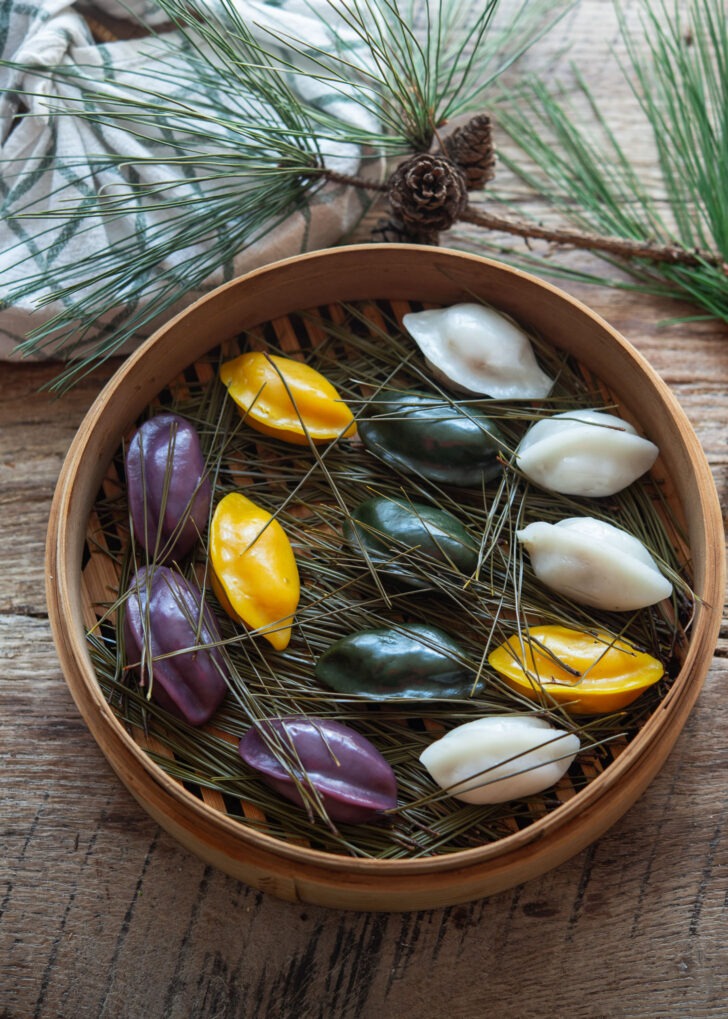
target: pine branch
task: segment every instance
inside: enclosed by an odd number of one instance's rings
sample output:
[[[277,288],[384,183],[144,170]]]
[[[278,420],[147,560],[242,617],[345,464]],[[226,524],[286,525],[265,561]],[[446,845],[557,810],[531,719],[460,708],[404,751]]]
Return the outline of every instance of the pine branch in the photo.
[[[43,352],[75,358],[52,386],[61,392],[97,364],[148,333],[154,322],[185,295],[199,293],[232,268],[233,260],[296,212],[304,209],[326,181],[355,185],[355,180],[326,167],[331,156],[359,147],[363,159],[427,148],[444,122],[468,109],[491,83],[568,10],[572,0],[522,0],[494,24],[498,0],[445,0],[425,8],[405,0],[333,0],[290,13],[273,3],[261,6],[254,24],[247,24],[232,0],[206,5],[197,0],[157,0],[170,22],[160,31],[140,20],[131,33],[137,38],[147,33],[133,68],[66,62],[50,68],[2,63],[15,76],[17,99],[31,111],[37,100],[57,130],[69,118],[98,142],[108,134],[129,137],[129,150],[53,155],[5,166],[4,217],[10,229],[17,282],[5,288],[0,307],[20,303],[54,311],[18,345],[18,352],[32,356]],[[28,197],[22,180],[43,171],[47,163],[61,183],[52,196]],[[78,238],[89,232],[88,255],[64,262],[54,249],[60,232]],[[125,238],[99,250],[92,234],[102,222]],[[316,16],[321,23],[293,38],[295,18],[304,18],[309,29]],[[114,30],[93,22],[95,37],[113,41]]]
[[[723,177],[728,153],[728,35],[721,0],[689,0],[695,37],[688,48],[664,0],[646,0],[647,67],[634,44],[628,48],[638,102],[655,137],[672,225],[667,223],[585,86],[581,88],[604,135],[604,151],[580,133],[578,122],[542,82],[521,86],[510,107],[503,102],[498,123],[525,155],[521,164],[500,153],[501,161],[566,220],[566,227],[549,227],[476,205],[466,194],[487,187],[494,175],[495,155],[490,118],[482,113],[448,135],[451,118],[482,108],[484,90],[570,7],[541,0],[516,5],[500,27],[492,23],[498,0],[443,0],[432,8],[401,0],[328,0],[331,20],[320,12],[322,45],[289,38],[285,12],[272,13],[269,50],[244,22],[231,0],[204,9],[197,0],[157,0],[176,28],[169,36],[149,30],[156,59],[133,77],[120,68],[106,81],[102,67],[12,67],[17,74],[48,78],[44,101],[53,115],[75,117],[99,137],[107,129],[128,134],[138,154],[107,154],[84,166],[84,153],[58,164],[74,181],[33,204],[23,197],[29,164],[5,165],[6,222],[31,236],[33,253],[22,252],[29,272],[2,296],[5,303],[32,299],[38,308],[52,303],[55,315],[24,340],[19,350],[32,354],[48,349],[78,358],[54,387],[60,389],[137,336],[184,295],[208,287],[216,272],[229,270],[234,258],[307,203],[327,181],[388,196],[393,237],[431,244],[459,221],[495,233],[591,251],[627,270],[644,289],[664,288],[728,322],[728,199]],[[126,239],[66,266],[55,258],[56,220],[78,237],[99,221],[129,220],[138,224]],[[384,184],[339,172],[325,164],[342,146],[405,159]],[[499,246],[497,255],[553,273],[553,263]],[[126,185],[111,195],[94,189],[107,171]],[[170,214],[153,228],[142,223],[149,212]],[[305,100],[295,89],[298,79],[305,79]]]
[[[620,11],[620,31],[628,54],[623,70],[635,96],[635,114],[654,144],[661,197],[658,203],[619,135],[610,126],[604,104],[575,70],[580,97],[587,104],[587,116],[579,115],[554,82],[525,81],[499,101],[499,123],[515,149],[503,161],[536,198],[545,202],[569,222],[568,232],[553,238],[554,243],[572,243],[567,233],[575,234],[574,246],[585,246],[632,277],[631,288],[685,299],[712,317],[728,322],[728,269],[728,192],[725,186],[725,168],[728,157],[728,28],[724,0],[687,0],[678,7],[665,0],[646,0],[641,13],[641,33],[630,27]],[[607,286],[623,285],[582,270],[571,271],[546,259],[498,247],[499,256],[554,275]],[[581,244],[581,235],[596,237],[596,243]],[[654,240],[642,251],[646,237]]]
[[[691,251],[677,244],[664,244],[649,240],[642,241],[556,227],[546,227],[534,222],[495,214],[476,207],[469,203],[453,217],[448,229],[459,221],[496,232],[505,233],[529,240],[542,240],[561,247],[572,247],[595,252],[602,252],[619,258],[694,267],[709,266],[716,267],[728,277],[728,263],[719,255],[713,252],[696,249]],[[390,195],[392,187],[392,178],[386,183],[371,182],[354,175],[346,175],[324,170],[321,174],[328,180]]]

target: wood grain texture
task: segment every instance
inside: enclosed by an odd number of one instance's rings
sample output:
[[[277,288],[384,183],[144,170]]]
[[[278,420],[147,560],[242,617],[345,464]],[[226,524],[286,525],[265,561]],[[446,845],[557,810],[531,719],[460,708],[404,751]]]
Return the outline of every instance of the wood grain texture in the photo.
[[[468,905],[418,913],[364,914],[289,905],[252,890],[201,863],[161,832],[120,785],[77,714],[59,668],[45,613],[43,551],[50,498],[65,451],[108,370],[100,370],[59,402],[37,391],[55,375],[53,365],[0,365],[0,743],[5,787],[0,802],[0,1018],[92,1019],[280,1017],[294,1019],[379,1019],[383,1016],[524,1019],[569,1016],[579,1019],[725,1019],[728,990],[726,955],[728,868],[725,714],[728,638],[725,625],[701,697],[662,772],[628,814],[594,845],[550,873],[510,891]],[[704,446],[725,508],[728,501],[728,328],[707,322],[668,328],[658,324],[686,307],[624,293],[569,285],[564,288],[584,300],[634,343],[675,392]],[[528,61],[543,69],[562,44],[606,95],[627,132],[631,123],[608,43],[616,37],[612,5],[605,0],[584,0]],[[459,227],[445,242],[477,252],[480,236]],[[364,240],[377,215],[375,209],[354,238]],[[633,147],[639,155],[644,140],[634,136]],[[640,5],[627,3],[630,18]]]

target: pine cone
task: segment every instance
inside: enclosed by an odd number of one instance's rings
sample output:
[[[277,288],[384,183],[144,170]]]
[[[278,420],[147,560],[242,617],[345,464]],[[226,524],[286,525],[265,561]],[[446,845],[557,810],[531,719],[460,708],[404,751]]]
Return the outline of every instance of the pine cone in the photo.
[[[419,243],[424,243],[418,234],[415,239],[411,233],[405,229],[402,223],[397,221],[392,218],[380,218],[372,229],[370,235],[373,243],[394,243],[411,242],[416,239]]]
[[[467,189],[465,175],[447,156],[419,153],[400,164],[392,174],[389,183],[389,200],[394,219],[402,224],[405,231],[415,239],[428,243],[436,243],[438,232],[449,229],[456,221],[467,204]]]
[[[489,116],[482,114],[474,117],[463,126],[455,129],[443,142],[443,153],[461,168],[465,175],[468,190],[478,190],[495,177],[495,155],[492,134],[492,124]]]

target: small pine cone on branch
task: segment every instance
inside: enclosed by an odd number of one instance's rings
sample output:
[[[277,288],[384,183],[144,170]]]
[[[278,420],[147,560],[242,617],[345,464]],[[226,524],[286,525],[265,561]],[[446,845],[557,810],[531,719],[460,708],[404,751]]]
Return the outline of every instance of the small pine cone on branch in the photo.
[[[419,153],[406,160],[395,169],[389,180],[389,201],[394,221],[401,223],[407,235],[423,243],[437,243],[437,235],[453,226],[467,205],[467,188],[464,173],[447,156]]]
[[[495,177],[495,153],[492,132],[492,124],[489,116],[482,114],[474,117],[462,126],[457,128],[444,139],[442,147],[443,153],[461,168],[465,175],[468,190],[478,190]]]

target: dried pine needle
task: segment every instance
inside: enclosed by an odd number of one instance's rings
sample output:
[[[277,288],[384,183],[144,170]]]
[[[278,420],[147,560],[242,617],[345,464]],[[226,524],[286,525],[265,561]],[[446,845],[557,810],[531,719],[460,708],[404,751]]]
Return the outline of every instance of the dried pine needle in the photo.
[[[368,397],[382,388],[426,390],[441,397],[445,408],[460,401],[433,382],[400,326],[399,305],[364,303],[316,309],[267,323],[205,359],[169,385],[147,411],[171,410],[192,421],[200,435],[214,491],[213,507],[226,493],[240,489],[283,525],[294,549],[301,578],[301,598],[289,647],[279,652],[225,616],[209,593],[221,631],[229,694],[209,725],[195,730],[161,710],[131,676],[120,625],[125,591],[140,555],[134,546],[123,487],[123,448],[112,463],[94,510],[101,529],[88,536],[87,554],[109,559],[119,580],[119,598],[97,609],[100,620],[87,639],[100,686],[122,722],[161,768],[200,798],[206,789],[222,795],[226,811],[248,827],[327,851],[372,859],[413,858],[452,852],[493,841],[529,825],[586,786],[625,747],[659,703],[677,671],[693,604],[685,566],[677,552],[686,544],[659,483],[648,477],[607,500],[583,500],[540,491],[507,463],[500,479],[481,489],[456,489],[386,467],[355,438],[320,447],[289,446],[249,428],[216,376],[220,362],[249,347],[304,359],[330,380],[357,416],[364,413]],[[348,723],[375,744],[396,771],[400,806],[380,823],[333,826],[319,803],[301,786],[308,810],[297,808],[268,789],[239,759],[236,741],[256,721],[297,713]],[[510,689],[487,665],[488,650],[534,622],[610,630],[664,661],[666,676],[628,708],[611,715],[576,721],[561,704],[536,704]],[[417,757],[438,734],[478,716],[512,712],[538,714],[579,735],[583,749],[559,786],[527,801],[482,807],[463,803],[436,789]],[[633,533],[650,548],[676,587],[669,611],[657,606],[627,615],[588,610],[541,588],[515,539],[515,531],[533,518],[552,521],[579,514],[598,516]],[[424,622],[456,635],[473,678],[472,695],[460,699],[374,702],[321,688],[314,677],[314,662],[333,641],[354,631],[409,621]],[[342,524],[358,503],[374,493],[405,502],[426,501],[454,513],[480,541],[479,564],[471,577],[433,564],[417,550],[400,551],[426,589],[399,586],[342,541]],[[512,451],[533,420],[578,407],[614,408],[615,400],[572,360],[533,337],[543,368],[557,380],[551,397],[537,404],[468,399],[497,421]],[[203,540],[184,572],[204,587],[208,570]]]

